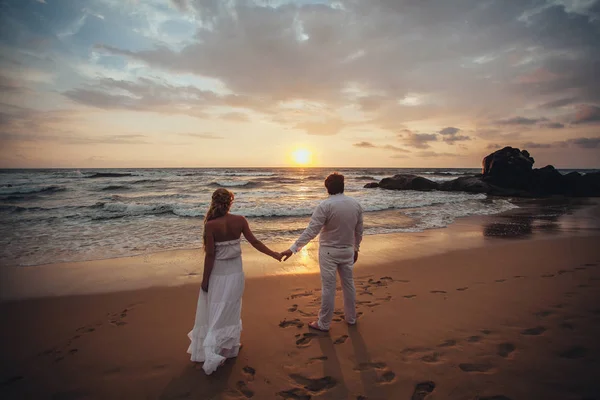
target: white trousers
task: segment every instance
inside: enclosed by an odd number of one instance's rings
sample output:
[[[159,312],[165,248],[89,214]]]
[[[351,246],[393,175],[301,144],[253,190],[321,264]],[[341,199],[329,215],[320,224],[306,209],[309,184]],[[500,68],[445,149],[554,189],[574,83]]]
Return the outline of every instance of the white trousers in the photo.
[[[356,293],[353,279],[354,251],[353,247],[343,248],[337,248],[321,246],[319,250],[319,259],[322,289],[322,299],[318,322],[320,329],[329,329],[333,317],[336,288],[336,271],[339,275],[343,292],[344,304],[344,313],[346,322],[353,325],[356,321]]]

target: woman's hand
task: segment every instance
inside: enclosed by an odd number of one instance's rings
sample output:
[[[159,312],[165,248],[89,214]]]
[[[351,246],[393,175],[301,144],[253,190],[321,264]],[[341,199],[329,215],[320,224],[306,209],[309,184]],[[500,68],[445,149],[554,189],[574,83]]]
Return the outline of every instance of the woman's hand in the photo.
[[[207,293],[208,293],[208,282],[203,281],[201,285],[202,290]]]
[[[281,253],[277,252],[273,252],[272,257],[276,259],[277,261],[281,262],[281,261],[283,257],[283,255]]]

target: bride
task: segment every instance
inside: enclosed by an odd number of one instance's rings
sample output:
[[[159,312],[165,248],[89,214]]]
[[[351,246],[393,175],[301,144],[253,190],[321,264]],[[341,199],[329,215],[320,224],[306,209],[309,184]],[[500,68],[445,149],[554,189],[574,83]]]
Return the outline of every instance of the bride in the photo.
[[[188,335],[191,343],[187,351],[194,362],[204,362],[202,367],[206,374],[211,374],[229,358],[237,357],[240,347],[240,337],[242,328],[241,315],[242,296],[244,289],[244,275],[241,256],[240,237],[243,234],[250,244],[259,251],[281,261],[282,255],[271,250],[253,235],[246,219],[242,216],[234,215],[229,213],[234,197],[233,193],[221,187],[213,193],[210,207],[204,221],[204,234],[203,238],[205,253],[204,272],[197,307],[194,328]]]

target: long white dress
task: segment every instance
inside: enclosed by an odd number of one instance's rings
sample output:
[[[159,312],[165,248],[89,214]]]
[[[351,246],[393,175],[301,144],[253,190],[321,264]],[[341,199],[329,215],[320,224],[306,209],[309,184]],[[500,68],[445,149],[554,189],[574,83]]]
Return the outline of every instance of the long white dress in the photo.
[[[203,369],[208,375],[215,371],[227,358],[232,358],[238,356],[242,326],[241,316],[242,298],[245,282],[242,264],[240,239],[229,241],[215,243],[215,257],[214,266],[209,281],[209,289],[207,293],[200,289],[194,327],[188,334],[191,343],[187,351],[191,356],[191,360],[195,362],[204,362]]]

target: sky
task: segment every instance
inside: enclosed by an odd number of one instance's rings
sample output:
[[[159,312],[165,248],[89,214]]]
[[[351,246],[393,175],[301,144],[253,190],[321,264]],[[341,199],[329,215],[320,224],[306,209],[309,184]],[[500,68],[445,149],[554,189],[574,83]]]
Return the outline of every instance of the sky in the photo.
[[[600,168],[600,0],[340,0],[0,0],[0,168],[221,167],[294,166],[294,154],[310,152],[311,165],[338,167],[479,167],[484,156],[506,145],[528,150],[536,160],[535,167],[551,164],[559,168]]]

